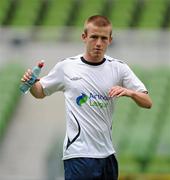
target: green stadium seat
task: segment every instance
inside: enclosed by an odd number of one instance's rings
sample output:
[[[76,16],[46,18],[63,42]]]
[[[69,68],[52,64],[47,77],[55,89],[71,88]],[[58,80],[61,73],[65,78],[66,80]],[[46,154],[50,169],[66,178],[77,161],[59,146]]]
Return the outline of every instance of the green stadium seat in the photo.
[[[115,2],[114,0],[111,16],[110,18],[112,22],[114,28],[128,28],[129,26],[129,22],[130,24],[132,14],[136,1],[137,0],[116,0]]]
[[[152,151],[152,156],[151,161],[148,165],[148,166],[147,172],[156,173],[169,173],[170,171],[169,166],[170,168],[170,148],[169,133],[170,123],[169,119],[170,115],[170,110],[169,106],[170,102],[170,98],[166,95],[168,94],[170,90],[169,81],[170,74],[168,69],[164,68],[162,71],[162,69],[158,70],[155,71],[157,82],[152,81],[152,85],[154,90],[153,91],[155,95],[153,98],[154,103],[157,107],[158,110],[159,108],[159,113],[157,119],[157,126],[153,127],[155,128],[156,143],[154,148]],[[165,95],[161,96],[158,96],[157,92],[161,93],[161,92]],[[156,91],[156,87],[158,87],[157,89]]]
[[[84,24],[84,22],[88,17],[93,15],[100,14],[102,9],[102,6],[104,2],[104,0],[92,0],[88,2],[85,0],[82,1],[82,6],[78,16],[75,23],[75,26],[80,27],[82,27],[82,24]]]
[[[37,15],[39,11],[40,5],[40,1],[38,0],[20,0],[18,4],[18,5],[15,16],[14,17],[12,22],[11,23],[12,26],[17,26],[22,27],[26,26],[27,27],[31,27],[34,23],[36,19]]]
[[[5,128],[13,111],[14,110],[20,96],[19,87],[22,70],[22,67],[17,64],[8,64],[8,65],[0,69],[0,137],[4,132]]]
[[[170,162],[170,140],[169,136],[170,124],[170,109],[168,105],[168,111],[166,115],[165,119],[164,119],[159,120],[162,121],[163,125],[162,126],[161,132],[159,136],[159,140],[157,144],[157,148],[156,148],[154,156],[156,160],[157,157],[162,157],[162,159],[163,159]]]
[[[131,168],[133,169],[138,168],[142,173],[143,171],[150,172],[155,171],[159,167],[157,162],[156,164],[152,161],[157,161],[158,158],[168,159],[168,162],[162,162],[164,168],[167,173],[168,166],[170,159],[170,155],[169,151],[170,147],[169,134],[170,121],[169,120],[170,114],[170,110],[169,106],[170,102],[170,98],[166,95],[170,92],[169,80],[170,74],[168,68],[159,68],[147,71],[143,70],[143,74],[141,68],[134,68],[135,73],[143,80],[144,80],[146,85],[149,90],[149,93],[153,101],[153,105],[152,109],[146,110],[148,109],[137,108],[135,104],[128,105],[126,110],[124,110],[126,106],[128,99],[122,99],[118,104],[114,118],[117,119],[113,121],[113,145],[116,141],[117,148],[116,146],[120,158],[124,164],[122,168],[122,172],[128,172]],[[115,117],[124,119],[122,122]],[[132,166],[137,163],[139,166]],[[160,172],[164,172],[161,169]]]
[[[1,0],[0,3],[0,25],[1,25],[3,21],[8,10],[8,9],[10,2],[9,0]]]
[[[150,151],[152,147],[152,143],[155,143],[154,135],[155,129],[156,128],[154,128],[157,121],[157,119],[156,114],[152,115],[152,114],[153,113],[149,114],[149,110],[147,113],[146,110],[142,110],[137,114],[136,121],[131,131],[130,136],[132,138],[129,138],[127,147],[126,148],[123,153],[127,154],[131,156],[134,156],[134,159],[138,159],[139,161],[143,161],[150,158]]]
[[[148,165],[148,169],[147,167],[146,173],[159,174],[169,174],[170,172],[170,161],[168,161],[162,158],[158,159],[153,159]],[[168,177],[167,179],[169,179]]]
[[[166,93],[166,88],[168,84],[168,76],[166,76],[166,71],[163,73],[155,70],[155,72],[151,72],[150,76],[148,77],[149,87],[151,87],[149,92],[151,97],[152,97],[154,104],[152,108],[148,111],[144,109],[140,109],[136,118],[136,123],[132,132],[134,136],[130,139],[129,147],[128,147],[130,152],[140,158],[145,158],[147,153],[148,157],[149,156],[149,152],[151,148],[154,148],[154,143],[156,143],[157,139],[154,139],[158,137],[154,137],[155,129],[161,111],[160,107],[162,106],[164,102],[164,98],[167,92]],[[139,151],[136,151],[135,146],[139,148]],[[152,143],[153,147],[151,145]],[[135,152],[132,151],[134,150]]]
[[[43,23],[43,24],[45,27],[52,26],[56,26],[60,27],[61,26],[65,26],[67,18],[68,18],[69,11],[71,7],[72,1],[73,0],[64,0],[60,1],[56,0],[51,0],[50,2],[48,11]]]
[[[156,29],[154,28],[159,29],[161,26],[162,21],[163,23],[163,16],[165,11],[166,5],[166,0],[146,0],[148,1],[143,1],[145,2],[145,6],[142,14],[141,19],[139,23],[139,28]]]
[[[140,166],[139,162],[132,160],[124,158],[125,159],[119,159],[119,158],[118,156],[119,166],[119,173],[122,174],[136,174],[141,172]]]
[[[130,99],[129,99],[125,97],[120,97],[122,98],[118,98],[116,103],[115,106],[115,113],[113,115],[113,129],[112,133],[114,144],[117,149],[120,149],[117,151],[120,151],[124,148],[121,146],[124,146],[124,142],[127,142],[123,139],[125,139],[125,136],[127,136],[126,132],[128,132],[132,119],[132,111],[135,107],[134,101],[133,103]]]

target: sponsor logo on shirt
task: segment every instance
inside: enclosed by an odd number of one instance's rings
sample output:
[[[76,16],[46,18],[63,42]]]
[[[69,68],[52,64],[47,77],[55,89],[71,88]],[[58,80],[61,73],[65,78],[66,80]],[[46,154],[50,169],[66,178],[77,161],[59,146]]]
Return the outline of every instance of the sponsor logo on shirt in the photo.
[[[86,103],[89,97],[85,94],[83,92],[82,95],[77,97],[76,99],[76,103],[80,106],[82,106],[82,104]]]
[[[83,104],[88,102],[90,106],[95,107],[101,108],[105,108],[108,106],[109,100],[112,98],[107,96],[104,95],[104,96],[100,94],[91,93],[88,95],[87,95],[84,93],[81,94],[81,95],[76,98],[76,103],[80,106],[84,105]]]

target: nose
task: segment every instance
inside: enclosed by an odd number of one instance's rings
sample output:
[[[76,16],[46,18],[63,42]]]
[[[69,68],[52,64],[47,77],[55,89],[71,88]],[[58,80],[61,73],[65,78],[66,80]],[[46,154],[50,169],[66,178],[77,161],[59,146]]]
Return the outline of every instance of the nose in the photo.
[[[96,46],[101,46],[102,42],[101,38],[98,38],[96,42]]]

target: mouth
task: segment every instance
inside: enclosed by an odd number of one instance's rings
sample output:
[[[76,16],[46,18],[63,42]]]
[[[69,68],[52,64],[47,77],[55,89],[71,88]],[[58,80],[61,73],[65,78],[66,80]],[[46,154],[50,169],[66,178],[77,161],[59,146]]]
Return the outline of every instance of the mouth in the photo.
[[[103,50],[101,49],[97,48],[93,50],[96,52],[101,52]]]

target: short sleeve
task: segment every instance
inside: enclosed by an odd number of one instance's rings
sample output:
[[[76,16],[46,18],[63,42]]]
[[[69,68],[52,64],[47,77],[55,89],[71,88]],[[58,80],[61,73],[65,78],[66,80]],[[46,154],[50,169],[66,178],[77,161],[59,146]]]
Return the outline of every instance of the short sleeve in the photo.
[[[50,71],[48,75],[41,78],[40,81],[41,84],[43,88],[45,95],[50,95],[57,91],[64,91],[64,79],[63,66],[62,62],[60,62],[56,64],[54,68]]]
[[[135,74],[129,67],[127,64],[122,64],[121,72],[122,74],[122,83],[123,87],[134,90],[140,92],[147,92],[147,90],[144,84],[143,83]]]

